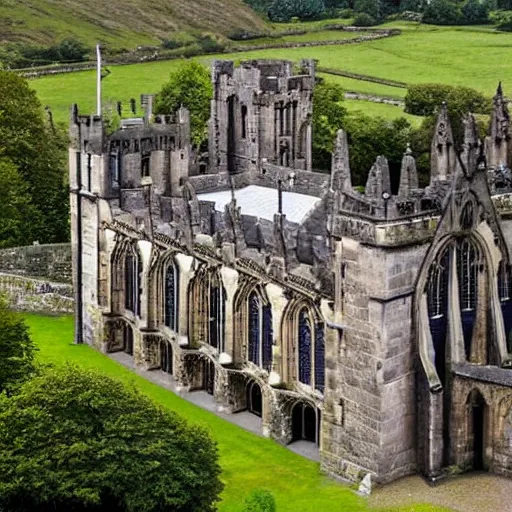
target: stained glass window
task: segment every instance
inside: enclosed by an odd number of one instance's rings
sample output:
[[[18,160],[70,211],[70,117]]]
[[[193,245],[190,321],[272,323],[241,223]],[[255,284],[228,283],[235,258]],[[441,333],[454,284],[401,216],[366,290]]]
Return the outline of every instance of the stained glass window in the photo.
[[[137,316],[141,317],[141,310],[142,288],[142,282],[143,284],[142,274],[143,270],[142,265],[142,258],[138,252],[135,259],[136,260],[135,271],[134,290],[135,294],[134,301],[136,305],[136,310],[135,312]]]
[[[178,332],[179,308],[179,276],[178,269],[175,263],[171,262],[166,269],[165,280],[165,325]]]
[[[315,351],[315,388],[322,392],[324,391],[325,379],[325,350],[324,327],[323,323],[318,323],[316,326]]]
[[[264,305],[263,308],[263,338],[262,342],[263,346],[263,352],[262,356],[263,362],[263,368],[268,371],[271,371],[272,365],[272,352],[273,338],[272,315],[271,305]]]
[[[260,359],[259,355],[260,349],[260,301],[256,293],[253,291],[249,297],[249,336],[248,357],[250,361],[258,365],[260,364]]]
[[[312,339],[312,330],[308,312],[309,311],[305,308],[300,311],[299,316],[299,381],[305,384],[311,385],[311,369],[312,363],[311,359]]]
[[[126,255],[125,260],[124,276],[125,278],[125,308],[130,311],[134,312],[135,302],[134,300],[135,296],[135,275],[136,271],[135,264],[135,257],[131,252]]]
[[[505,334],[508,350],[510,353],[512,350],[512,300],[510,296],[510,292],[512,284],[512,277],[506,265],[502,261],[498,277],[498,287],[502,310],[504,324]]]

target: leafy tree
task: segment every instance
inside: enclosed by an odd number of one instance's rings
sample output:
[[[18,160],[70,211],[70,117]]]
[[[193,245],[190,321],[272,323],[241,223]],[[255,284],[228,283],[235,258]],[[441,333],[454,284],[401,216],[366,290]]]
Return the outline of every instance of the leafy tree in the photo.
[[[12,72],[0,71],[0,156],[9,159],[16,167],[20,175],[26,184],[34,207],[40,215],[33,218],[32,235],[42,243],[65,242],[68,238],[68,194],[65,186],[67,147],[66,134],[58,127],[48,125],[43,115],[43,110],[34,90],[30,88],[26,80]]]
[[[350,162],[353,185],[365,185],[369,170],[379,155],[385,156],[388,160],[390,169],[392,190],[396,193],[399,183],[399,174],[402,158],[411,136],[412,129],[410,123],[404,118],[398,118],[391,121],[380,118],[371,117],[359,113],[348,116],[345,120],[343,128],[347,131],[350,153]]]
[[[318,18],[325,10],[324,0],[273,0],[273,1],[269,9],[269,16],[274,21],[287,22],[293,17],[297,17],[304,20]]]
[[[0,296],[0,391],[11,391],[16,387],[24,380],[29,377],[34,370],[34,356],[36,349],[29,335],[28,329],[20,315],[10,310],[6,299]]]
[[[312,148],[313,167],[322,170],[330,170],[331,164],[331,154],[333,150],[333,146],[337,131],[341,128],[347,112],[342,104],[344,97],[344,91],[342,87],[331,82],[320,80],[315,86],[313,98],[313,106],[312,129],[313,133]]]
[[[213,94],[210,74],[207,68],[196,62],[191,61],[183,64],[170,75],[170,79],[163,87],[157,97],[155,108],[155,114],[174,114],[182,105],[190,111],[191,133],[192,143],[198,147],[207,136],[207,125],[210,114],[210,104]]]
[[[380,8],[380,0],[356,0],[354,6],[354,11],[357,13],[364,13],[370,16],[375,20],[379,19],[381,15]]]
[[[455,2],[448,0],[432,0],[426,4],[424,11],[423,22],[428,24],[447,25],[457,25],[463,23],[463,17],[460,6]]]
[[[464,23],[469,25],[472,24],[484,24],[488,22],[489,14],[489,4],[485,2],[478,0],[466,0],[462,6],[462,10],[461,8]]]
[[[368,27],[373,26],[377,24],[377,20],[368,14],[363,12],[357,14],[356,15],[353,21],[353,25],[357,27]]]
[[[32,204],[27,183],[23,180],[14,164],[6,158],[0,158],[0,205],[2,205],[0,209],[0,247],[7,247],[20,246],[25,244],[27,240],[33,240],[33,235],[32,230],[34,220],[38,221],[39,213]]]
[[[260,489],[256,489],[248,496],[245,502],[244,512],[276,512],[276,503],[274,497],[270,491]]]
[[[158,406],[131,388],[97,371],[68,366],[48,369],[22,385],[13,397],[0,396],[0,510],[55,512],[81,511],[166,512],[213,512],[222,486],[216,446],[203,428],[188,425],[181,419]]]

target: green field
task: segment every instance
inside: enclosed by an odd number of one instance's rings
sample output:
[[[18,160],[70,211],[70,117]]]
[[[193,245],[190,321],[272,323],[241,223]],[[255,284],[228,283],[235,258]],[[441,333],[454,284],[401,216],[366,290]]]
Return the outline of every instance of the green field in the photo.
[[[243,508],[243,500],[255,487],[270,489],[276,498],[279,512],[364,512],[369,510],[364,501],[356,496],[348,487],[338,484],[322,475],[319,470],[319,465],[296,455],[273,441],[256,436],[191,404],[170,392],[143,379],[112,360],[87,346],[73,346],[73,323],[70,317],[61,318],[25,315],[34,340],[40,349],[39,360],[48,363],[63,363],[71,361],[84,367],[96,369],[130,384],[169,410],[177,412],[189,421],[203,426],[208,429],[218,444],[225,488],[219,508],[221,512],[240,512]],[[428,505],[417,505],[392,510],[403,512],[442,512],[447,510]],[[391,510],[371,509],[375,512],[391,512]]]
[[[207,65],[212,58],[233,59],[237,60],[261,58],[299,60],[303,58],[316,58],[321,66],[410,83],[434,82],[470,86],[492,96],[499,79],[503,82],[505,93],[512,92],[512,66],[508,65],[512,57],[512,33],[495,33],[490,27],[435,27],[402,22],[385,25],[399,28],[404,32],[399,36],[351,45],[272,49],[249,51],[197,58]],[[70,105],[77,101],[83,113],[94,112],[95,78],[92,71],[43,78],[31,81],[43,103],[52,107],[57,120],[66,121]],[[157,92],[180,60],[111,67],[112,74],[103,82],[105,101],[122,101],[126,103],[132,97],[138,98],[141,93]],[[379,95],[403,97],[406,90],[363,81],[328,75],[328,79],[341,84],[348,90]],[[387,118],[404,115],[400,108],[362,102],[359,108],[373,115],[379,111]],[[300,36],[287,37],[326,37],[330,33],[323,30]]]

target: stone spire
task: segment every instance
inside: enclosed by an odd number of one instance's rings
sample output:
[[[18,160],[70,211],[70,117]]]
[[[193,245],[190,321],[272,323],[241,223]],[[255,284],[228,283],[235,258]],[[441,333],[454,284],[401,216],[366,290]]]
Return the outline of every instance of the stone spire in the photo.
[[[460,156],[460,160],[463,166],[466,174],[470,175],[476,167],[476,163],[479,153],[480,143],[478,135],[478,131],[475,119],[473,115],[470,113],[463,117],[464,133],[463,149]]]
[[[365,197],[381,199],[384,192],[385,193],[391,194],[390,173],[387,159],[382,156],[378,156],[369,173],[365,189]]]
[[[331,178],[331,189],[336,192],[347,191],[351,191],[352,189],[350,165],[349,164],[349,150],[348,146],[347,135],[344,130],[340,129],[337,133],[334,149],[332,155]]]
[[[409,196],[412,190],[418,188],[418,177],[415,159],[412,155],[410,144],[407,144],[406,150],[403,156],[401,167],[400,180],[398,195],[404,197]]]
[[[490,167],[508,166],[508,144],[510,137],[510,118],[507,103],[504,97],[501,82],[500,82],[493,100],[493,109],[491,117],[491,132],[490,136],[487,140],[488,163]]]
[[[456,156],[454,146],[453,134],[446,103],[443,102],[437,120],[434,134],[431,145],[431,184],[435,181],[445,181],[452,177],[456,163]]]

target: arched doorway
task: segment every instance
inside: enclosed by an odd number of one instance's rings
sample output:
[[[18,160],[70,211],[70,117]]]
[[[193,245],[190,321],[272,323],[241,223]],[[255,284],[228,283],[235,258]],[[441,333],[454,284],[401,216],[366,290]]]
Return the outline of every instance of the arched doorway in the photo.
[[[173,352],[172,347],[170,343],[166,341],[161,341],[160,346],[160,355],[161,367],[162,371],[171,375],[173,374]]]
[[[487,417],[487,406],[484,398],[478,390],[473,390],[468,397],[468,406],[470,430],[470,447],[472,451],[472,466],[474,470],[487,470],[485,459],[485,429]]]
[[[203,368],[203,387],[206,392],[211,395],[215,394],[214,393],[215,379],[215,364],[208,359],[204,359]]]
[[[123,351],[127,354],[133,356],[133,331],[131,327],[127,324],[124,325],[123,334]]]
[[[260,385],[254,381],[250,381],[247,386],[247,407],[248,411],[257,416],[261,417],[262,415],[263,400],[262,399],[262,393]]]
[[[311,405],[300,402],[294,405],[292,411],[292,441],[304,440],[319,444],[320,411]]]

